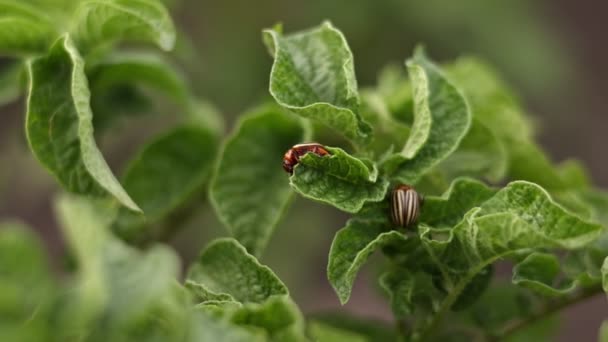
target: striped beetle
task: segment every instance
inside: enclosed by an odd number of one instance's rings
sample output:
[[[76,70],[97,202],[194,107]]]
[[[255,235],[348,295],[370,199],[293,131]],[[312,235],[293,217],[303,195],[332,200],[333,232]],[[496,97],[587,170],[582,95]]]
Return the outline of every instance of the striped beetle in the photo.
[[[330,154],[321,144],[315,143],[304,143],[295,145],[284,154],[283,161],[283,167],[285,171],[291,174],[293,173],[293,170],[299,161],[299,159],[309,152],[316,154],[320,156],[325,156]]]
[[[394,224],[401,227],[406,227],[410,226],[416,222],[420,213],[420,209],[423,199],[414,188],[408,185],[402,184],[396,186],[391,193],[391,218]]]

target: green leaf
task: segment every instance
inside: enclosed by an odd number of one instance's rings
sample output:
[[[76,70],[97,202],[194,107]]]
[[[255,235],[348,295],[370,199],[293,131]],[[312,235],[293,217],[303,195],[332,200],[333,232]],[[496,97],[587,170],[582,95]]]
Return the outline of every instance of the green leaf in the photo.
[[[378,177],[378,171],[375,165],[369,160],[355,158],[339,148],[325,147],[331,156],[319,156],[310,152],[300,159],[298,164],[294,169],[294,173],[290,179],[290,183],[295,190],[303,196],[310,199],[331,205],[341,210],[352,213],[359,212],[366,202],[377,202],[383,200],[389,184],[387,180]]]
[[[449,188],[441,197],[431,196],[425,197],[423,206],[421,210],[420,222],[437,228],[442,227],[450,228],[459,223],[467,212],[472,208],[480,205],[492,197],[497,192],[478,181],[466,178],[461,178],[453,181]]]
[[[512,253],[537,248],[554,248],[575,249],[583,247],[597,239],[603,228],[599,225],[585,222],[567,212],[552,200],[545,190],[534,184],[522,181],[511,183],[477,208],[470,210],[462,221],[448,232],[448,236],[438,240],[432,237],[439,231],[427,226],[421,228],[421,238],[440,265],[451,272],[464,272],[471,276],[493,262]]]
[[[307,130],[298,119],[291,117],[275,106],[264,106],[245,114],[237,125],[233,134],[226,140],[218,165],[211,183],[210,195],[211,201],[220,219],[227,227],[233,236],[254,255],[261,254],[283,213],[289,205],[292,193],[288,185],[288,176],[280,167],[283,154],[294,145],[308,138]]]
[[[401,317],[412,314],[419,318],[439,310],[439,303],[445,296],[442,288],[438,288],[436,282],[442,275],[418,239],[410,239],[410,244],[400,244],[384,248],[384,252],[398,267],[385,273],[381,279],[381,284],[389,296],[392,309],[396,316]],[[495,194],[494,190],[479,182],[471,179],[462,178],[454,181],[446,192],[441,197],[431,196],[425,197],[424,203],[421,210],[420,224],[424,227],[428,225],[441,228],[435,230],[436,236],[449,234],[449,229],[460,222],[465,213],[474,207],[481,205]],[[462,294],[454,304],[454,309],[461,310],[475,301],[488,285],[492,272],[482,272],[464,289]],[[381,213],[387,213],[387,209]]]
[[[187,331],[188,314],[186,293],[176,281],[180,271],[179,260],[173,251],[163,246],[154,246],[143,252],[132,249],[112,236],[108,230],[112,216],[109,208],[80,197],[66,196],[58,198],[57,212],[69,246],[73,253],[77,262],[76,286],[58,316],[63,328],[59,333],[68,336],[76,336],[85,333],[93,333],[97,340],[131,340],[135,339],[150,340],[173,340],[183,338]]]
[[[268,341],[279,342],[292,342],[307,341],[304,331],[304,320],[301,313],[293,301],[287,295],[272,295],[266,299],[263,303],[250,302],[237,309],[229,315],[232,323],[249,328],[257,328],[262,329],[267,333]]]
[[[94,140],[92,121],[93,114],[90,108],[90,92],[87,85],[87,79],[84,73],[84,62],[68,36],[64,36],[55,43],[47,56],[33,61],[29,64],[30,86],[26,124],[26,131],[30,147],[36,157],[57,179],[67,190],[75,193],[98,196],[107,194],[112,196],[128,209],[139,212],[141,211],[116,179],[103,157]]]
[[[411,122],[413,119],[413,96],[412,85],[407,76],[405,68],[399,64],[389,64],[381,70],[378,76],[377,89],[391,114],[394,118],[404,122]]]
[[[546,296],[558,296],[566,294],[573,291],[578,285],[576,280],[565,279],[558,282],[558,278],[561,272],[560,263],[559,259],[554,254],[540,253],[532,253],[514,267],[512,280],[514,284],[528,288],[536,292]]]
[[[194,199],[195,195],[202,193],[203,187],[208,181],[217,152],[218,144],[217,137],[206,128],[195,125],[183,125],[175,128],[146,144],[127,168],[123,180],[124,187],[139,204],[146,214],[146,218],[121,208],[116,224],[115,229],[124,238],[131,241],[154,240],[170,232],[167,228],[174,229],[177,224],[174,220],[156,228],[151,226],[186,206]]]
[[[314,321],[309,324],[309,331],[314,340],[318,342],[340,342],[347,341],[360,342],[364,342],[368,341],[365,337],[350,331],[337,328],[327,324],[318,321]]]
[[[308,341],[304,332],[304,321],[301,313],[293,301],[286,295],[273,295],[260,303],[248,303],[235,305],[235,302],[224,303],[216,306],[209,305],[198,305],[197,308],[208,314],[211,314],[223,323],[227,323],[226,328],[233,330],[244,329],[254,334],[258,338],[263,337],[262,341],[283,341],[287,342]]]
[[[504,212],[517,215],[519,219],[536,229],[532,233],[536,234],[550,244],[555,244],[561,248],[572,249],[583,247],[595,240],[602,232],[603,228],[597,224],[585,222],[568,212],[553,201],[548,193],[539,186],[532,183],[521,181],[511,183],[500,191],[492,198],[483,204],[479,213],[479,218]]]
[[[568,178],[574,175],[560,174],[542,150],[534,143],[532,125],[512,92],[492,69],[481,61],[471,58],[463,58],[446,67],[446,69],[451,79],[464,93],[470,105],[473,116],[493,132],[505,148],[508,156],[508,176],[513,179],[527,180],[538,184],[550,191],[567,189],[573,186],[572,182]],[[578,179],[578,174],[573,176]]]
[[[262,303],[272,295],[288,295],[288,290],[276,275],[267,267],[262,265],[235,240],[223,238],[215,240],[207,246],[195,264],[190,268],[186,282],[190,283],[212,295],[210,298],[200,298],[203,302],[210,299],[217,300],[218,298],[233,299],[238,302],[249,303]]]
[[[425,70],[422,66],[408,62],[407,66],[413,87],[414,119],[409,138],[405,146],[400,154],[406,159],[412,159],[424,145],[429,137],[433,120],[429,103],[430,94],[429,85],[429,80]]]
[[[540,147],[531,142],[515,142],[511,148],[511,152],[509,172],[509,177],[515,179],[519,179],[537,183],[552,192],[568,190],[569,186],[568,181],[563,179],[545,153]]]
[[[191,331],[186,341],[191,342],[209,341],[220,342],[262,342],[266,341],[266,334],[262,331],[258,331],[241,327],[224,320],[218,319],[204,312],[197,311],[193,316],[191,325],[192,325]]]
[[[534,323],[529,323],[524,327],[504,338],[500,338],[504,333],[512,324],[529,319],[533,320],[533,317],[537,311],[543,304],[539,299],[532,296],[527,290],[513,286],[500,283],[492,285],[470,309],[462,313],[458,313],[459,317],[470,316],[474,324],[482,329],[488,334],[498,339],[512,342],[519,341],[551,341],[555,339],[559,324],[559,317],[555,315],[548,315],[541,319],[536,319]],[[495,310],[498,306],[501,310]]]
[[[19,57],[44,53],[48,47],[50,42],[58,36],[52,23],[49,18],[35,8],[20,1],[2,0],[0,3],[0,55],[17,56]]]
[[[302,116],[326,125],[355,143],[365,143],[370,137],[371,127],[363,121],[359,113],[359,101],[352,54],[342,33],[326,21],[316,28],[284,36],[277,30],[264,30],[264,40],[274,59],[270,80],[270,92],[279,105]]]
[[[438,309],[439,301],[445,296],[435,287],[431,274],[420,272],[412,272],[406,268],[397,268],[383,274],[380,279],[380,285],[385,290],[388,295],[393,313],[397,318],[402,318],[414,314],[419,316],[423,313],[433,312]]]
[[[488,288],[492,279],[494,272],[492,265],[491,265],[481,270],[466,286],[458,298],[454,303],[451,309],[454,311],[461,311],[473,305]]]
[[[371,151],[373,159],[381,161],[388,155],[392,154],[395,148],[399,148],[404,146],[410,133],[410,127],[403,123],[393,119],[386,102],[378,92],[368,90],[361,92],[362,105],[361,110],[362,117],[374,128],[374,138],[371,143],[367,146],[367,150]]]
[[[462,176],[481,178],[495,183],[501,181],[505,176],[508,170],[509,157],[506,149],[504,145],[491,130],[486,127],[481,121],[474,119],[471,126],[470,130],[461,142],[458,149],[446,159],[439,164],[438,168],[450,178],[454,178]]]
[[[471,57],[467,57],[458,60],[445,68],[447,73],[454,84],[462,90],[470,106],[473,116],[496,134],[503,142],[516,142],[529,141],[532,137],[532,125],[526,117],[515,97],[493,69],[482,61]],[[509,143],[505,145],[508,149],[518,147]]]
[[[431,258],[441,271],[443,286],[448,291],[448,295],[441,305],[435,319],[440,319],[444,313],[452,307],[472,279],[489,265],[503,258],[519,253],[528,253],[537,248],[558,249],[577,249],[585,246],[597,239],[602,230],[601,226],[583,221],[566,211],[553,201],[545,190],[532,183],[517,181],[508,185],[478,207],[470,210],[462,221],[450,230],[435,229],[423,224],[420,229],[421,239]],[[426,327],[428,334],[433,325]]]
[[[164,50],[168,51],[172,49],[175,43],[176,35],[171,17],[161,2],[157,0],[88,0],[80,2],[74,16],[74,24],[71,32],[76,36],[75,40],[83,51],[87,51],[104,43],[109,43],[122,40],[152,42]]]
[[[54,288],[46,256],[43,251],[43,247],[36,237],[29,229],[19,222],[0,222],[0,273],[2,280],[0,284],[0,315],[2,319],[0,337],[3,341],[29,341],[33,342],[45,340],[49,337],[50,327],[51,302],[54,298]]]
[[[417,146],[415,156],[410,160],[401,155],[396,155],[387,162],[387,166],[393,177],[402,183],[411,184],[415,183],[427,172],[455,151],[468,131],[471,123],[471,114],[465,99],[457,88],[448,81],[438,67],[428,60],[420,48],[415,53],[413,58],[407,62],[411,77],[415,95],[415,118],[420,118],[420,122],[431,121],[431,127],[426,138],[425,130],[421,130],[420,137],[416,137],[417,142],[412,142],[413,146]]]
[[[584,201],[585,205],[591,210],[591,217],[596,221],[608,227],[608,192],[605,191],[589,189],[590,190],[583,190],[580,195]]]
[[[356,276],[359,270],[375,250],[389,244],[401,244],[405,243],[407,239],[405,235],[397,231],[391,230],[384,217],[388,211],[380,210],[378,214],[374,209],[373,215],[379,215],[376,217],[371,216],[369,217],[362,216],[354,218],[348,221],[346,226],[336,233],[330,249],[327,272],[328,279],[338,296],[342,304],[345,304],[349,299]]]
[[[268,267],[262,265],[251,255],[234,239],[223,238],[212,241],[202,253],[197,263],[191,267],[186,280],[186,285],[200,303],[197,307],[222,319],[230,324],[245,327],[249,331],[260,332],[264,333],[269,341],[305,341],[303,319],[302,315],[297,307],[289,297],[287,288]]]

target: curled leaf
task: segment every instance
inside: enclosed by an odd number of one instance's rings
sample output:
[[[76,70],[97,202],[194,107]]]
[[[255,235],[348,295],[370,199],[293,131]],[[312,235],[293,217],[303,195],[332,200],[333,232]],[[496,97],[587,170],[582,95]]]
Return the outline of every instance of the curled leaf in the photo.
[[[215,300],[222,298],[244,303],[262,303],[272,295],[288,295],[288,290],[278,277],[266,266],[262,265],[235,240],[225,238],[216,240],[209,244],[202,253],[197,262],[190,268],[187,278],[187,282],[213,295]],[[201,299],[209,301],[210,297]],[[240,276],[234,279],[235,274]]]
[[[415,53],[413,58],[407,62],[412,78],[412,86],[414,90],[414,96],[415,126],[418,121],[418,132],[413,132],[408,141],[411,150],[405,155],[394,155],[385,165],[393,177],[403,183],[414,184],[428,171],[445,159],[457,149],[461,141],[468,132],[471,122],[471,114],[468,106],[462,94],[424,54],[419,48]],[[405,159],[411,155],[412,159]],[[430,121],[430,130],[427,129]]]
[[[132,211],[141,212],[140,208],[135,204],[115,177],[104,159],[95,142],[92,121],[93,114],[90,107],[90,93],[86,76],[84,72],[84,62],[68,34],[57,41],[46,56],[35,60],[29,64],[30,87],[27,110],[26,131],[30,147],[36,157],[57,179],[67,190],[76,193],[96,196],[110,195],[123,205]]]
[[[294,174],[290,179],[290,183],[295,190],[306,198],[329,204],[343,211],[354,213],[359,212],[366,202],[378,202],[384,199],[389,184],[387,180],[378,177],[378,171],[375,165],[369,160],[355,158],[339,148],[326,147],[331,156],[319,156],[310,152],[301,158],[294,170]]]

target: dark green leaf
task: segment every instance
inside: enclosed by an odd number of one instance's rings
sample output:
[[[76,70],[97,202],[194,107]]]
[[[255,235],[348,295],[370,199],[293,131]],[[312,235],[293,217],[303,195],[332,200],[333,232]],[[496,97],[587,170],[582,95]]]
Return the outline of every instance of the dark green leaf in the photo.
[[[147,144],[127,168],[123,181],[124,187],[139,204],[146,214],[144,218],[125,209],[120,211],[115,228],[121,236],[131,241],[152,240],[169,233],[168,229],[162,225],[156,229],[150,226],[160,221],[185,206],[192,200],[199,201],[192,197],[202,192],[203,186],[207,183],[218,148],[217,137],[206,128],[194,125],[184,125],[175,128]],[[175,229],[178,221],[165,222],[171,229]]]
[[[276,225],[289,204],[292,192],[288,185],[288,176],[281,168],[282,155],[292,146],[308,138],[306,130],[301,121],[286,114],[279,107],[265,106],[250,112],[241,119],[231,137],[225,143],[220,161],[211,184],[211,200],[221,220],[227,227],[233,236],[254,255],[260,255],[265,247]]]
[[[492,336],[502,336],[507,328],[531,318],[542,304],[538,299],[533,297],[527,292],[520,288],[503,284],[493,284],[471,308],[465,313],[458,313],[459,316],[470,315],[474,323]],[[550,315],[542,319],[535,320],[535,323],[530,323],[503,339],[510,342],[521,341],[553,341],[558,331],[559,318],[554,315]]]
[[[388,294],[393,314],[398,318],[403,318],[409,315],[415,314],[422,317],[422,313],[428,313],[437,311],[439,302],[445,295],[437,289],[430,274],[421,272],[412,272],[405,268],[397,268],[386,273],[381,277],[380,282],[381,286]]]
[[[153,42],[164,50],[171,50],[175,44],[176,34],[171,18],[163,4],[157,0],[87,0],[80,2],[73,19],[74,21],[73,32],[80,47],[84,52],[105,43],[123,40]]]
[[[291,184],[297,192],[307,198],[331,205],[341,210],[352,213],[359,212],[366,202],[377,202],[384,199],[389,184],[387,180],[378,177],[378,171],[374,163],[368,160],[355,158],[339,148],[326,147],[331,156],[319,156],[310,152],[300,159],[299,164],[295,167],[293,176],[289,179]]]
[[[480,205],[494,195],[495,191],[482,183],[472,179],[463,178],[453,181],[447,192],[440,197],[431,196],[425,197],[421,211],[420,222],[437,228],[442,227],[452,227],[461,221],[464,215],[472,208]]]
[[[478,207],[470,210],[465,216],[464,220],[448,231],[444,229],[436,229],[422,225],[421,230],[421,239],[442,274],[443,287],[448,291],[448,295],[442,303],[439,316],[453,306],[467,286],[484,268],[500,259],[519,253],[526,253],[539,248],[550,248],[577,249],[585,246],[597,239],[602,230],[601,226],[583,221],[567,212],[553,201],[545,190],[532,183],[519,181],[511,183]]]
[[[98,149],[94,139],[92,121],[93,114],[89,105],[90,95],[84,70],[84,62],[68,36],[64,36],[55,43],[47,56],[34,61],[29,65],[30,87],[26,124],[26,130],[30,147],[37,158],[58,180],[68,190],[75,193],[100,196],[107,194],[111,195],[123,205],[133,211],[141,211],[118,182]]]
[[[316,28],[284,36],[276,30],[264,30],[264,40],[274,58],[270,79],[270,93],[280,105],[302,116],[326,125],[355,143],[362,143],[370,138],[371,128],[364,122],[359,114],[359,101],[352,54],[342,33],[327,22]]]
[[[379,218],[371,219],[365,217],[355,218],[350,220],[345,227],[338,231],[332,243],[329,255],[327,273],[328,279],[336,292],[342,304],[346,303],[350,296],[354,281],[359,270],[375,250],[389,244],[393,243],[397,244],[404,243],[407,239],[405,235],[397,231],[390,230],[385,218],[386,212],[378,213]]]
[[[57,34],[50,19],[42,12],[22,1],[6,0],[0,1],[0,55],[17,56],[24,56],[44,53],[52,40],[56,38]]]
[[[453,305],[451,309],[454,311],[461,311],[467,308],[476,302],[479,298],[486,290],[489,286],[494,274],[492,264],[481,271],[469,282]]]
[[[410,70],[415,99],[415,117],[425,118],[430,113],[431,126],[427,138],[423,139],[425,135],[421,134],[420,140],[424,141],[423,146],[418,142],[412,144],[419,147],[413,159],[407,159],[407,155],[396,155],[387,162],[387,166],[393,177],[405,184],[412,184],[417,182],[420,177],[455,151],[469,129],[471,122],[471,114],[464,98],[457,88],[450,83],[436,66],[426,58],[422,50],[418,49],[412,59],[407,63]]]
[[[187,280],[191,288],[203,289],[212,296],[198,299],[202,302],[209,300],[227,299],[245,303],[263,303],[272,295],[288,295],[288,290],[276,275],[267,267],[262,265],[235,240],[231,239],[218,239],[208,245],[194,265],[189,269]],[[203,292],[194,291],[198,294]]]

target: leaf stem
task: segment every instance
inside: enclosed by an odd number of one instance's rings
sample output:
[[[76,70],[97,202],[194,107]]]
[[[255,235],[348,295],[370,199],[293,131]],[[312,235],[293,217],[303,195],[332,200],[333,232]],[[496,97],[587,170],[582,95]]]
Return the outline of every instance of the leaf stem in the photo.
[[[581,291],[571,296],[564,298],[548,302],[533,314],[523,319],[518,319],[507,322],[497,334],[488,338],[488,341],[501,341],[530,325],[552,314],[556,313],[569,306],[585,300],[603,292],[601,285],[599,284],[592,287],[585,288]]]

